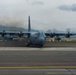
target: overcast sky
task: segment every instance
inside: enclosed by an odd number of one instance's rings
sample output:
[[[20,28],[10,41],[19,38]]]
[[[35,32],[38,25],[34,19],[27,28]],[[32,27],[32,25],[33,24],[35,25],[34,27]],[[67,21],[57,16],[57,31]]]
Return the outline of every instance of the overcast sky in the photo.
[[[10,25],[19,26],[27,28],[27,25],[28,15],[32,16],[31,17],[31,24],[33,29],[46,30],[51,29],[51,30],[55,29],[60,30],[64,30],[68,28],[75,29],[76,29],[76,0],[0,0],[0,23],[4,25],[7,25],[5,24]]]

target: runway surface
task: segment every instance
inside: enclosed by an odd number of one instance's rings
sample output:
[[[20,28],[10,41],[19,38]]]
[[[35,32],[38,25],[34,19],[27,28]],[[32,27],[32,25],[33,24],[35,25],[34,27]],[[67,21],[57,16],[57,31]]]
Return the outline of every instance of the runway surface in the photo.
[[[0,69],[0,75],[76,75],[76,70],[74,69]]]
[[[61,48],[62,47],[55,48],[57,47],[53,48],[35,48],[19,47],[0,47],[0,75],[76,75],[76,47],[69,47],[63,48],[65,47]]]

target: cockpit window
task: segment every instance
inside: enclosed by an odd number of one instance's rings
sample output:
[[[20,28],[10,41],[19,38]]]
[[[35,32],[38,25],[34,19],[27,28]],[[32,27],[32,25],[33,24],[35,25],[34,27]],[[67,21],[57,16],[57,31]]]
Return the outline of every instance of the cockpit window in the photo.
[[[36,38],[40,36],[41,37],[45,37],[45,36],[44,32],[39,32],[32,35],[32,36]]]
[[[36,38],[40,36],[39,35],[41,34],[38,33],[34,34],[35,39]]]

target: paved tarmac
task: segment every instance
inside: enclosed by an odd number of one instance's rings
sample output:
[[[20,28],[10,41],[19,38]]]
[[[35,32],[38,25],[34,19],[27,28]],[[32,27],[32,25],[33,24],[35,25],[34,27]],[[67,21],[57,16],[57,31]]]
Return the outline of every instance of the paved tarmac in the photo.
[[[0,75],[76,75],[76,70],[74,69],[0,69]]]
[[[22,47],[24,48],[20,47],[21,48],[17,47],[1,47],[0,50],[0,75],[76,75],[76,49],[75,47],[69,48],[70,47],[63,48],[65,47],[61,48],[60,47],[58,48],[54,47],[56,48],[30,48]]]

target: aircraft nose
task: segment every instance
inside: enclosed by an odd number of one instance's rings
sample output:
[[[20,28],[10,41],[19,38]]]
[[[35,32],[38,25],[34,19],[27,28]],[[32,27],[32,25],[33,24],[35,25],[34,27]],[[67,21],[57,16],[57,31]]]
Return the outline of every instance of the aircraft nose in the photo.
[[[44,44],[45,40],[45,38],[41,37],[40,40],[40,44]]]

